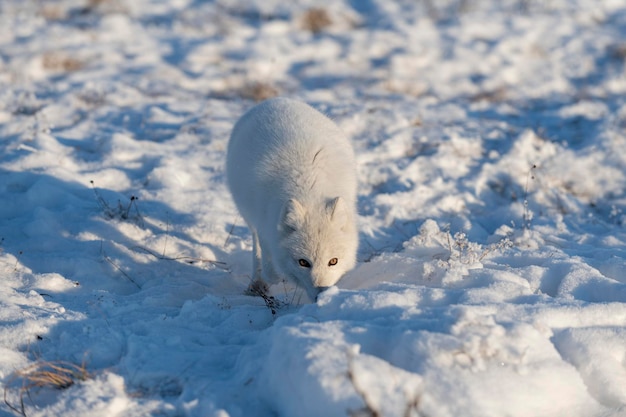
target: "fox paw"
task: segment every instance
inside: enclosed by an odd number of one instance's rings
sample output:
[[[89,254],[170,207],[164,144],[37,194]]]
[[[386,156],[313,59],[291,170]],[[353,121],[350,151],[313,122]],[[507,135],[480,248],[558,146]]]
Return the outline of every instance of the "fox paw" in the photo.
[[[268,295],[269,291],[269,287],[267,283],[260,279],[252,282],[248,287],[245,292],[246,295],[256,296],[260,296],[264,298]]]

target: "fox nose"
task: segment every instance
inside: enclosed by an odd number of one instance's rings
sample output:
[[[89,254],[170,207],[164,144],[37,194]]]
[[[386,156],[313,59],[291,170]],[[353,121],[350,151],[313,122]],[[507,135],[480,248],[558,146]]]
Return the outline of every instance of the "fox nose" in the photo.
[[[330,286],[325,286],[327,287],[316,287],[315,289],[317,290],[317,294],[315,298],[316,302],[320,294],[330,288]]]

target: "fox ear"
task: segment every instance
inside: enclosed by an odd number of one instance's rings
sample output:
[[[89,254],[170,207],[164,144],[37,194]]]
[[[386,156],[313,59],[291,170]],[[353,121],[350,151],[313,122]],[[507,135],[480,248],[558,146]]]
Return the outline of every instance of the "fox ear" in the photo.
[[[348,220],[348,212],[346,204],[344,199],[340,197],[337,197],[327,203],[327,212],[329,216],[332,223],[338,225],[341,229],[347,224]]]
[[[281,217],[281,221],[279,225],[279,230],[285,233],[291,232],[300,229],[304,221],[306,211],[302,205],[298,201],[294,199],[290,199],[284,205]]]

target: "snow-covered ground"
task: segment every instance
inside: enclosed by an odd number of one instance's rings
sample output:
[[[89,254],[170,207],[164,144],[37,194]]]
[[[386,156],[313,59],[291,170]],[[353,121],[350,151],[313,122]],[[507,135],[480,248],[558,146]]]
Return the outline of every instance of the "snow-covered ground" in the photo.
[[[0,371],[5,398],[0,415],[55,416],[477,416],[626,416],[626,0],[345,0],[341,1],[215,0],[5,0],[0,3]],[[233,122],[256,101],[277,94],[302,99],[332,117],[353,140],[359,164],[360,249],[358,266],[314,303],[306,303],[302,291],[286,283],[273,287],[274,303],[244,295],[251,271],[251,238],[227,191],[224,173],[225,148]],[[43,366],[67,366],[67,362],[81,367],[64,389],[34,386]]]

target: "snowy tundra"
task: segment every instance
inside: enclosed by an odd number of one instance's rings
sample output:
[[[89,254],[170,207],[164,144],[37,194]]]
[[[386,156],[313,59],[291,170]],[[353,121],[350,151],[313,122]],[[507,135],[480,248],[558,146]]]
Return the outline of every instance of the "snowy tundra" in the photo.
[[[227,171],[228,183],[235,202],[251,231],[253,239],[253,279],[250,292],[267,292],[266,282],[276,283],[279,277],[288,278],[305,289],[312,301],[320,291],[333,285],[355,265],[358,240],[356,221],[356,190],[357,184],[354,155],[350,142],[332,121],[305,103],[285,98],[274,98],[259,104],[246,113],[235,125],[229,143],[227,157]]]
[[[49,0],[0,0],[0,384],[0,417],[366,417],[626,417],[626,0]],[[274,94],[302,100],[329,117],[351,141],[356,163],[359,245],[356,266],[310,304],[304,288],[287,281],[268,288],[278,305],[244,294],[253,277],[249,259],[254,239],[229,193],[225,163],[230,135],[237,120],[259,101]],[[323,266],[337,256],[336,270],[348,264],[340,255],[324,254]],[[344,153],[334,141],[325,159]],[[346,183],[346,175],[330,180],[333,187]],[[298,168],[310,170],[314,152]],[[259,158],[238,168],[249,171]],[[277,234],[278,214],[270,231]],[[353,201],[342,194],[347,210]]]

